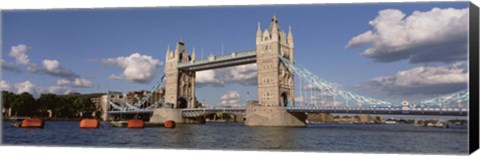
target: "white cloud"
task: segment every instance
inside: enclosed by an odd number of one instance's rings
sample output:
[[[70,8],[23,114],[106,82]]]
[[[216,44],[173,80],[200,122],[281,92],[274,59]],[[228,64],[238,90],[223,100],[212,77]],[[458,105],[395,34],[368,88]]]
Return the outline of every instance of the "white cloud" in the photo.
[[[304,98],[303,96],[299,96],[294,98],[295,103],[303,103],[305,99]]]
[[[73,92],[69,87],[60,85],[57,85],[46,87],[39,86],[29,81],[25,81],[23,82],[15,83],[14,86],[14,90],[9,90],[18,94],[20,94],[24,92],[27,92],[33,95],[33,97],[37,98],[43,93],[51,93],[59,95],[64,95]],[[0,85],[2,89],[6,89],[10,88],[10,87],[6,81],[2,80],[0,84]],[[57,83],[59,82],[61,81],[57,81]]]
[[[232,106],[237,106],[241,105],[240,99],[240,95],[239,92],[235,91],[228,91],[228,92],[221,96],[220,101],[221,99],[221,105]]]
[[[111,74],[108,78],[108,79],[115,80],[120,80],[125,78],[121,75],[119,75]]]
[[[15,88],[17,93],[20,94],[24,92],[27,92],[31,94],[35,97],[38,97],[39,93],[38,95],[40,89],[34,84],[29,81],[24,81],[26,82],[16,83],[14,85]]]
[[[466,61],[447,66],[423,66],[397,72],[394,76],[384,76],[375,78],[358,86],[356,86],[369,91],[391,95],[432,95],[445,94],[466,89],[469,78]]]
[[[5,62],[4,60],[0,60],[0,65],[2,70],[9,71],[13,72],[18,74],[21,73],[21,69],[16,65],[12,63]]]
[[[127,57],[121,57],[104,59],[103,58],[101,62],[105,64],[114,65],[118,66],[124,69],[123,74],[120,76],[131,82],[138,83],[149,83],[154,77],[156,73],[157,67],[161,67],[163,64],[162,62],[150,56],[146,55],[142,55],[138,53],[134,53]],[[108,78],[113,78],[111,74]],[[116,74],[116,78],[120,78]]]
[[[237,99],[241,96],[240,95],[237,91],[229,91],[221,97],[221,100],[228,100]]]
[[[229,83],[237,83],[243,85],[252,86],[257,85],[257,64],[248,64],[246,65],[242,65],[238,66],[219,69],[213,70],[200,71],[196,73],[196,82],[198,87],[209,85],[214,86],[223,86]]]
[[[10,56],[15,58],[18,65],[19,64],[28,64],[30,60],[29,59],[27,53],[29,49],[27,45],[23,44],[18,44],[20,45],[12,46],[10,51],[9,54]]]
[[[461,60],[466,60],[467,56],[468,13],[468,8],[462,9],[446,8],[448,9],[433,8],[432,10],[423,12],[417,10],[408,16],[399,10],[395,9],[391,9],[381,10],[376,18],[368,23],[374,27],[373,29],[353,37],[346,46],[348,48],[353,48],[368,44],[371,46],[363,52],[363,55],[380,62],[390,62],[408,59],[411,63],[434,62],[453,62]]]
[[[244,84],[245,85],[256,85],[257,81],[257,65],[255,64],[249,64],[245,65],[238,66],[231,68],[231,69],[229,73],[230,78],[229,80],[236,82],[240,82]],[[254,82],[250,82],[253,80],[254,80]]]
[[[89,80],[76,78],[72,81],[64,79],[57,80],[57,85],[59,86],[63,86],[70,85],[71,87],[78,88],[89,88],[94,86],[94,84],[93,82]]]
[[[66,78],[70,78],[70,79],[74,78],[78,78],[79,76],[78,74],[70,70],[65,68],[56,60],[51,60],[45,59],[47,60],[43,60],[41,65],[39,66],[35,64],[31,64],[31,65],[27,67],[27,71],[34,73],[42,73],[57,77]]]
[[[70,93],[73,91],[69,88],[64,86],[51,86],[49,87],[45,90],[42,91],[42,93],[51,93],[59,95],[65,95]]]
[[[310,83],[303,85],[302,89],[306,91],[320,91],[322,90],[318,87]]]
[[[57,85],[61,86],[66,85],[67,85],[71,82],[69,80],[63,79],[59,79],[61,80],[57,80]]]
[[[80,88],[86,88],[93,87],[93,82],[89,80],[83,79],[77,79],[79,78],[75,79],[73,83],[73,87]]]
[[[216,86],[221,86],[225,83],[224,81],[226,80],[223,80],[215,78],[215,76],[216,72],[213,70],[205,70],[207,71],[202,71],[196,72],[196,76],[195,81],[197,85],[198,83],[198,87],[201,87],[201,85],[206,85],[208,84]]]
[[[3,80],[1,80],[0,83],[0,89],[3,91],[10,91],[11,87],[9,83],[7,81]]]

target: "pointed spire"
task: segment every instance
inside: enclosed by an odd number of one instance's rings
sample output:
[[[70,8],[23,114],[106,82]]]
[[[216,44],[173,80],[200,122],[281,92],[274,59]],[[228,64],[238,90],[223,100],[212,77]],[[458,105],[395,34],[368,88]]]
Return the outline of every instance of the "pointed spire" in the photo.
[[[170,45],[168,45],[166,53],[166,57],[167,59],[170,55]]]
[[[294,60],[294,41],[291,29],[291,26],[289,26],[289,31],[288,35],[287,39],[288,37],[287,41],[290,48],[289,53],[290,51],[289,56],[290,62],[292,62],[293,64]]]
[[[191,56],[192,61],[194,61],[196,59],[195,48],[193,48]]]
[[[182,47],[184,43],[183,44],[183,39],[180,39],[179,43],[178,41],[175,49],[175,55],[178,55],[180,53],[181,47]]]
[[[215,57],[211,51],[210,54],[208,58],[209,61],[214,61],[215,59]]]
[[[257,33],[256,34],[257,36],[261,36],[261,27],[260,22],[258,22]]]
[[[272,20],[269,27],[269,31],[272,32],[277,32],[279,31],[278,22],[276,15],[274,14],[272,18]]]
[[[293,39],[292,31],[291,30],[291,26],[289,26],[288,39],[288,40]]]
[[[256,36],[256,44],[259,44],[262,40],[262,33],[261,29],[260,22],[258,22],[258,26]]]

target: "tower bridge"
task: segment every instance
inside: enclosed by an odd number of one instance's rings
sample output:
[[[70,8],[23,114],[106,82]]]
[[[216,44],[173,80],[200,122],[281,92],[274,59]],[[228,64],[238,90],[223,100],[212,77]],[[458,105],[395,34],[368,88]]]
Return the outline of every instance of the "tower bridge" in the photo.
[[[183,41],[178,42],[174,51],[167,48],[165,66],[165,99],[167,103],[173,104],[174,108],[195,108],[195,72],[203,70],[215,69],[253,63],[257,63],[258,83],[258,91],[259,103],[266,106],[281,106],[294,105],[294,74],[278,57],[278,55],[287,58],[293,62],[294,57],[294,39],[290,28],[288,34],[279,28],[276,16],[271,19],[270,27],[262,32],[259,22],[256,35],[256,48],[253,50],[248,50],[240,52],[235,52],[224,55],[216,56],[210,54],[207,58],[197,59],[194,49],[190,54],[186,49]]]
[[[143,104],[128,104],[126,108],[120,107],[109,101],[114,109],[108,114],[152,114],[149,122],[160,123],[170,119],[180,123],[196,123],[204,114],[221,112],[244,115],[246,119],[245,126],[290,126],[305,127],[306,113],[376,114],[428,115],[443,115],[464,116],[468,115],[468,108],[462,108],[462,103],[468,102],[469,92],[463,91],[426,100],[415,101],[418,106],[414,104],[409,105],[395,105],[396,102],[364,96],[342,88],[335,84],[322,79],[306,69],[294,63],[294,38],[290,27],[287,33],[279,27],[277,19],[274,15],[268,28],[263,31],[259,22],[256,34],[255,49],[229,53],[224,55],[216,56],[211,54],[206,58],[197,59],[194,48],[190,54],[185,47],[185,42],[179,41],[174,50],[167,49],[165,59],[165,74],[153,89],[163,86],[165,90],[162,108],[149,107],[142,109],[135,107]],[[245,108],[197,108],[197,100],[195,94],[195,80],[197,71],[208,70],[242,65],[257,63],[257,84],[258,104],[249,106]],[[337,107],[319,106],[296,106],[295,99],[295,74],[300,80],[300,97],[304,98],[303,91],[303,81],[326,94],[343,99],[344,106]],[[142,98],[141,102],[146,101]]]
[[[291,29],[289,29],[288,34],[278,26],[278,20],[274,15],[267,30],[262,31],[259,22],[256,34],[256,45],[254,50],[249,50],[230,53],[225,55],[215,56],[211,53],[207,58],[197,59],[194,49],[190,54],[186,49],[183,41],[178,42],[174,50],[167,49],[166,53],[165,74],[165,94],[164,99],[166,104],[172,104],[173,110],[166,110],[163,108],[153,111],[152,122],[161,122],[172,116],[177,116],[173,119],[180,119],[181,109],[187,108],[191,109],[196,107],[195,84],[196,71],[215,69],[253,63],[257,63],[258,100],[261,107],[275,107],[278,112],[274,115],[269,115],[270,113],[261,113],[248,109],[246,111],[247,116],[246,125],[258,126],[281,125],[289,125],[300,126],[305,125],[302,115],[297,115],[293,116],[280,107],[294,106],[294,73],[278,57],[278,55],[287,58],[293,62],[294,56],[294,42]]]

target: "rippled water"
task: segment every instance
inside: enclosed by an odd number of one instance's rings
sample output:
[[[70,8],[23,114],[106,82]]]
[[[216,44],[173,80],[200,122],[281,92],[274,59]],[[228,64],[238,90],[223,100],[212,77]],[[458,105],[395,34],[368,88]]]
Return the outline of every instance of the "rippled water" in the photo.
[[[302,151],[362,152],[387,153],[421,153],[444,154],[466,154],[468,150],[468,129],[453,129],[422,127],[416,127],[412,125],[377,125],[343,124],[311,124],[304,128],[255,127],[247,127],[240,123],[217,123],[177,125],[176,129],[169,129],[157,127],[139,129],[117,128],[110,127],[109,122],[102,122],[100,129],[80,129],[78,122],[70,121],[47,121],[45,129],[27,129],[10,127],[10,121],[4,121],[2,132],[2,143],[12,145],[68,146],[111,147],[156,148],[203,149],[261,150]]]

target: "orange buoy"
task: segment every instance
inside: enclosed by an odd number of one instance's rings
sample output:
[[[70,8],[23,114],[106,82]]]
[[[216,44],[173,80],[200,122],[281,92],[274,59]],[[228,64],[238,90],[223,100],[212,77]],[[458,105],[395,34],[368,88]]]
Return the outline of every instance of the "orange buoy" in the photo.
[[[164,125],[165,128],[175,128],[175,122],[171,120],[169,120],[165,122]]]
[[[24,128],[43,128],[45,124],[44,120],[40,119],[24,119],[22,122],[21,127]]]
[[[94,119],[84,119],[80,121],[80,128],[98,128],[100,124],[98,120]]]
[[[128,120],[128,122],[127,127],[130,128],[144,128],[145,125],[143,120],[135,119],[131,119],[133,120]]]

